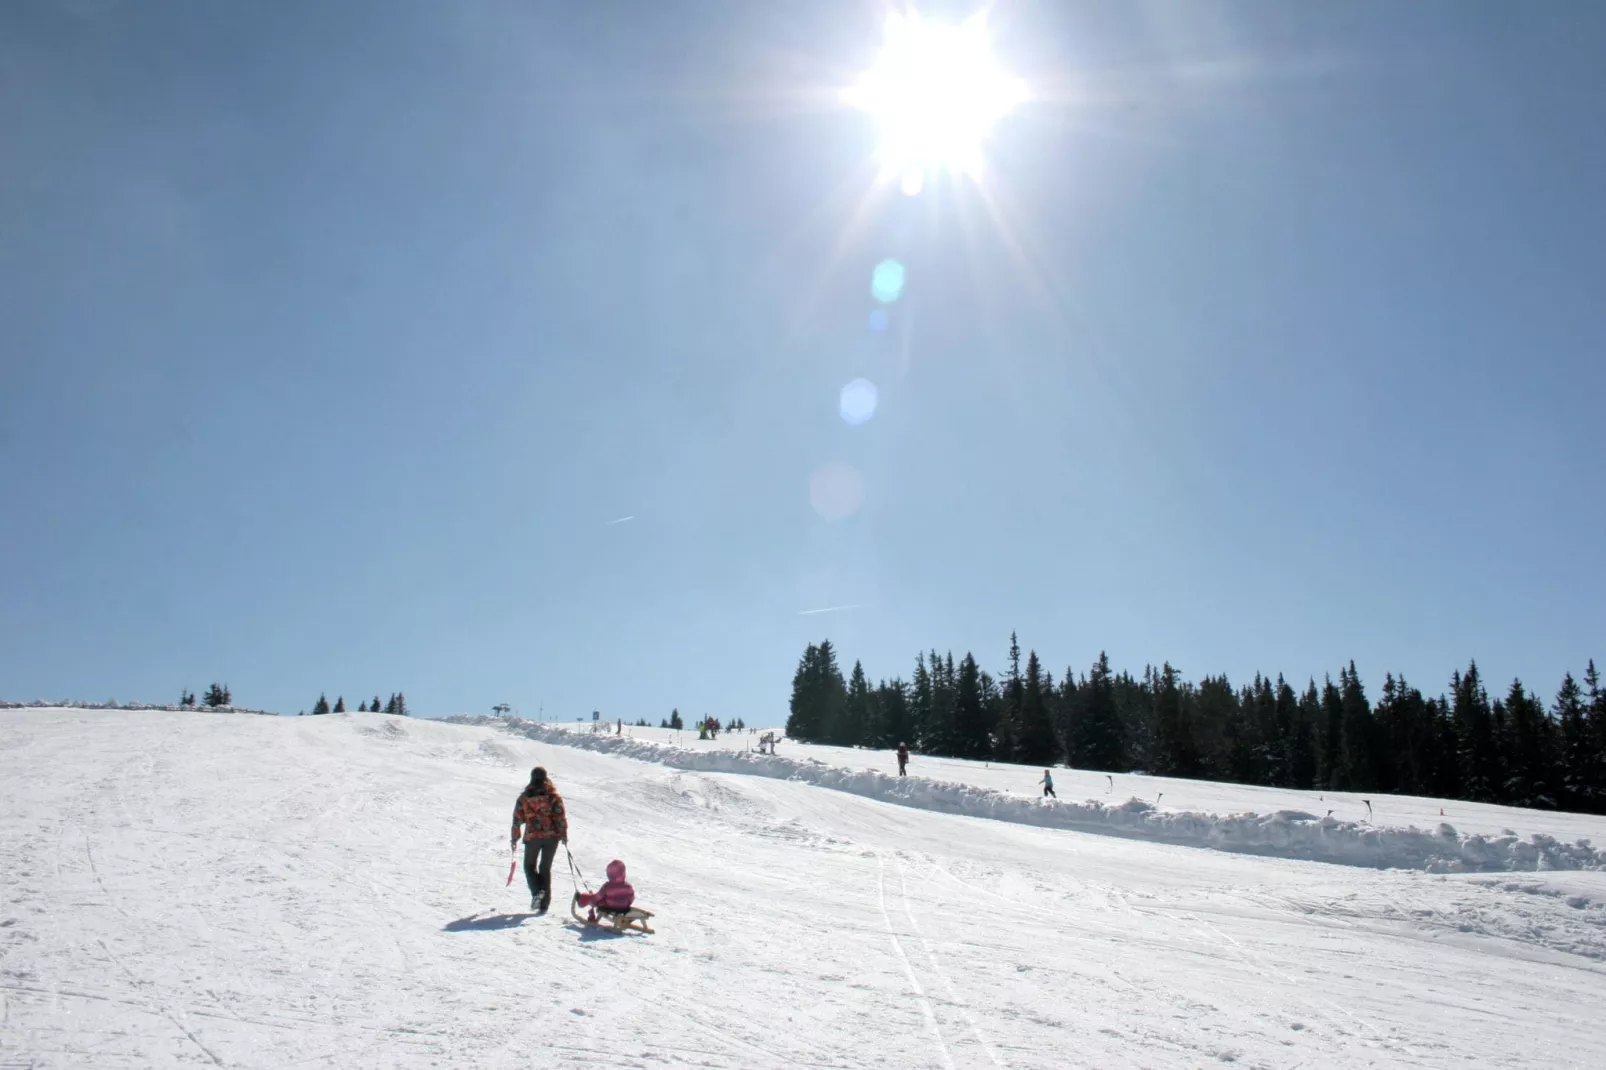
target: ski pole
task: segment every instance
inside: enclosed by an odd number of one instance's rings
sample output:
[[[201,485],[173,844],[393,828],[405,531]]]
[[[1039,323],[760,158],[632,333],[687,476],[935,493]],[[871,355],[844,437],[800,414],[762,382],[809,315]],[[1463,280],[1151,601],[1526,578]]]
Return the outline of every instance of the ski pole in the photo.
[[[512,853],[510,860],[510,868],[507,880],[506,886],[511,886],[516,868],[517,841],[515,841],[511,849]]]

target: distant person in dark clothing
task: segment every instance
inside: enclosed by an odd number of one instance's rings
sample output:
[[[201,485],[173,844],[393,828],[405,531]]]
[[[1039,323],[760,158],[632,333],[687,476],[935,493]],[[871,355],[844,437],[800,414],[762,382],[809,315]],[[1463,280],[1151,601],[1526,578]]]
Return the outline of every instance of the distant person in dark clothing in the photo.
[[[897,747],[898,776],[906,776],[906,768],[909,756],[909,752],[906,744],[901,742]]]

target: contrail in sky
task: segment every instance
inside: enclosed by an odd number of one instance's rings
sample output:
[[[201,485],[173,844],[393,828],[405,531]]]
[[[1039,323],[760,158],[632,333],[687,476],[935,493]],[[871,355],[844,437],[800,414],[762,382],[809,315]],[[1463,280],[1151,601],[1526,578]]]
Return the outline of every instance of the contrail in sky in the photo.
[[[611,521],[605,522],[605,526],[611,526],[634,520],[636,518],[633,515],[629,516],[625,516]]]
[[[799,611],[797,615],[813,615],[864,608],[868,608],[867,604],[850,604],[844,605],[805,610]]]

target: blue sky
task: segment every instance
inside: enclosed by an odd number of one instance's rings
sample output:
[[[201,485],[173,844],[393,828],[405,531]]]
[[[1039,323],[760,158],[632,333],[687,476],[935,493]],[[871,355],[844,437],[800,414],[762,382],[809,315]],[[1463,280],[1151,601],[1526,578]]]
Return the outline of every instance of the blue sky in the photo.
[[[509,702],[530,715],[781,717],[804,644],[828,637],[876,677],[909,672],[916,651],[937,645],[1002,668],[1011,629],[1058,673],[1108,650],[1117,668],[1169,660],[1190,677],[1284,672],[1299,683],[1354,659],[1374,697],[1388,669],[1435,693],[1472,656],[1499,685],[1517,674],[1544,693],[1606,649],[1602,478],[1606,449],[1605,8],[1484,2],[1055,4],[1000,0],[992,17],[997,53],[1040,97],[997,126],[982,187],[944,180],[914,198],[871,190],[875,127],[833,95],[873,58],[882,14],[875,4],[224,3],[63,0],[0,6],[0,696],[162,701],[225,679],[240,702],[295,713],[318,698],[406,691],[416,711],[437,715]],[[825,520],[811,504],[811,479],[850,469],[864,494],[851,516]],[[907,270],[885,332],[870,331],[872,268],[892,257]],[[876,413],[855,427],[839,416],[839,391],[859,377],[876,384]]]

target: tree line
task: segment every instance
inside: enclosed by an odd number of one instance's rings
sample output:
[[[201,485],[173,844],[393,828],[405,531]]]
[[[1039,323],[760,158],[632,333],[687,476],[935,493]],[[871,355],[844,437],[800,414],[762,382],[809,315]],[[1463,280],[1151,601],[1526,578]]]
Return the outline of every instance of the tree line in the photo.
[[[1032,650],[1022,666],[1020,645],[1012,634],[1008,668],[999,678],[982,669],[969,652],[959,662],[934,650],[917,656],[912,678],[870,683],[859,661],[845,680],[830,640],[807,646],[794,676],[786,735],[799,740],[844,746],[895,747],[902,741],[917,753],[1048,766],[1058,764],[1109,772],[1136,772],[1300,789],[1409,794],[1606,814],[1606,695],[1592,659],[1581,683],[1568,672],[1550,704],[1515,679],[1502,697],[1491,697],[1475,661],[1451,675],[1449,693],[1429,698],[1402,677],[1387,673],[1376,704],[1371,701],[1353,662],[1319,685],[1312,677],[1300,691],[1278,674],[1235,688],[1224,674],[1186,682],[1171,664],[1145,668],[1141,677],[1113,672],[1103,652],[1085,674],[1067,670],[1058,682]]]
[[[200,701],[209,708],[215,708],[232,706],[232,696],[228,686],[213,682]],[[197,699],[194,693],[185,689],[181,689],[180,707],[193,708],[197,706]]]
[[[679,730],[685,727],[684,719],[677,708],[672,710],[669,717],[661,720],[659,727]],[[727,728],[739,731],[746,729],[746,725],[741,719],[736,719]],[[647,722],[644,718],[637,722],[637,726],[646,726]],[[703,720],[705,724],[709,719],[705,713]]]
[[[375,695],[371,702],[361,701],[357,712],[381,712],[394,715],[407,716],[409,712],[403,692],[392,693],[389,699],[381,709],[379,697]],[[326,715],[332,713],[343,713],[348,711],[342,695],[338,697],[332,708],[323,692],[312,710],[312,715]],[[299,711],[298,716],[306,715],[306,711]]]

